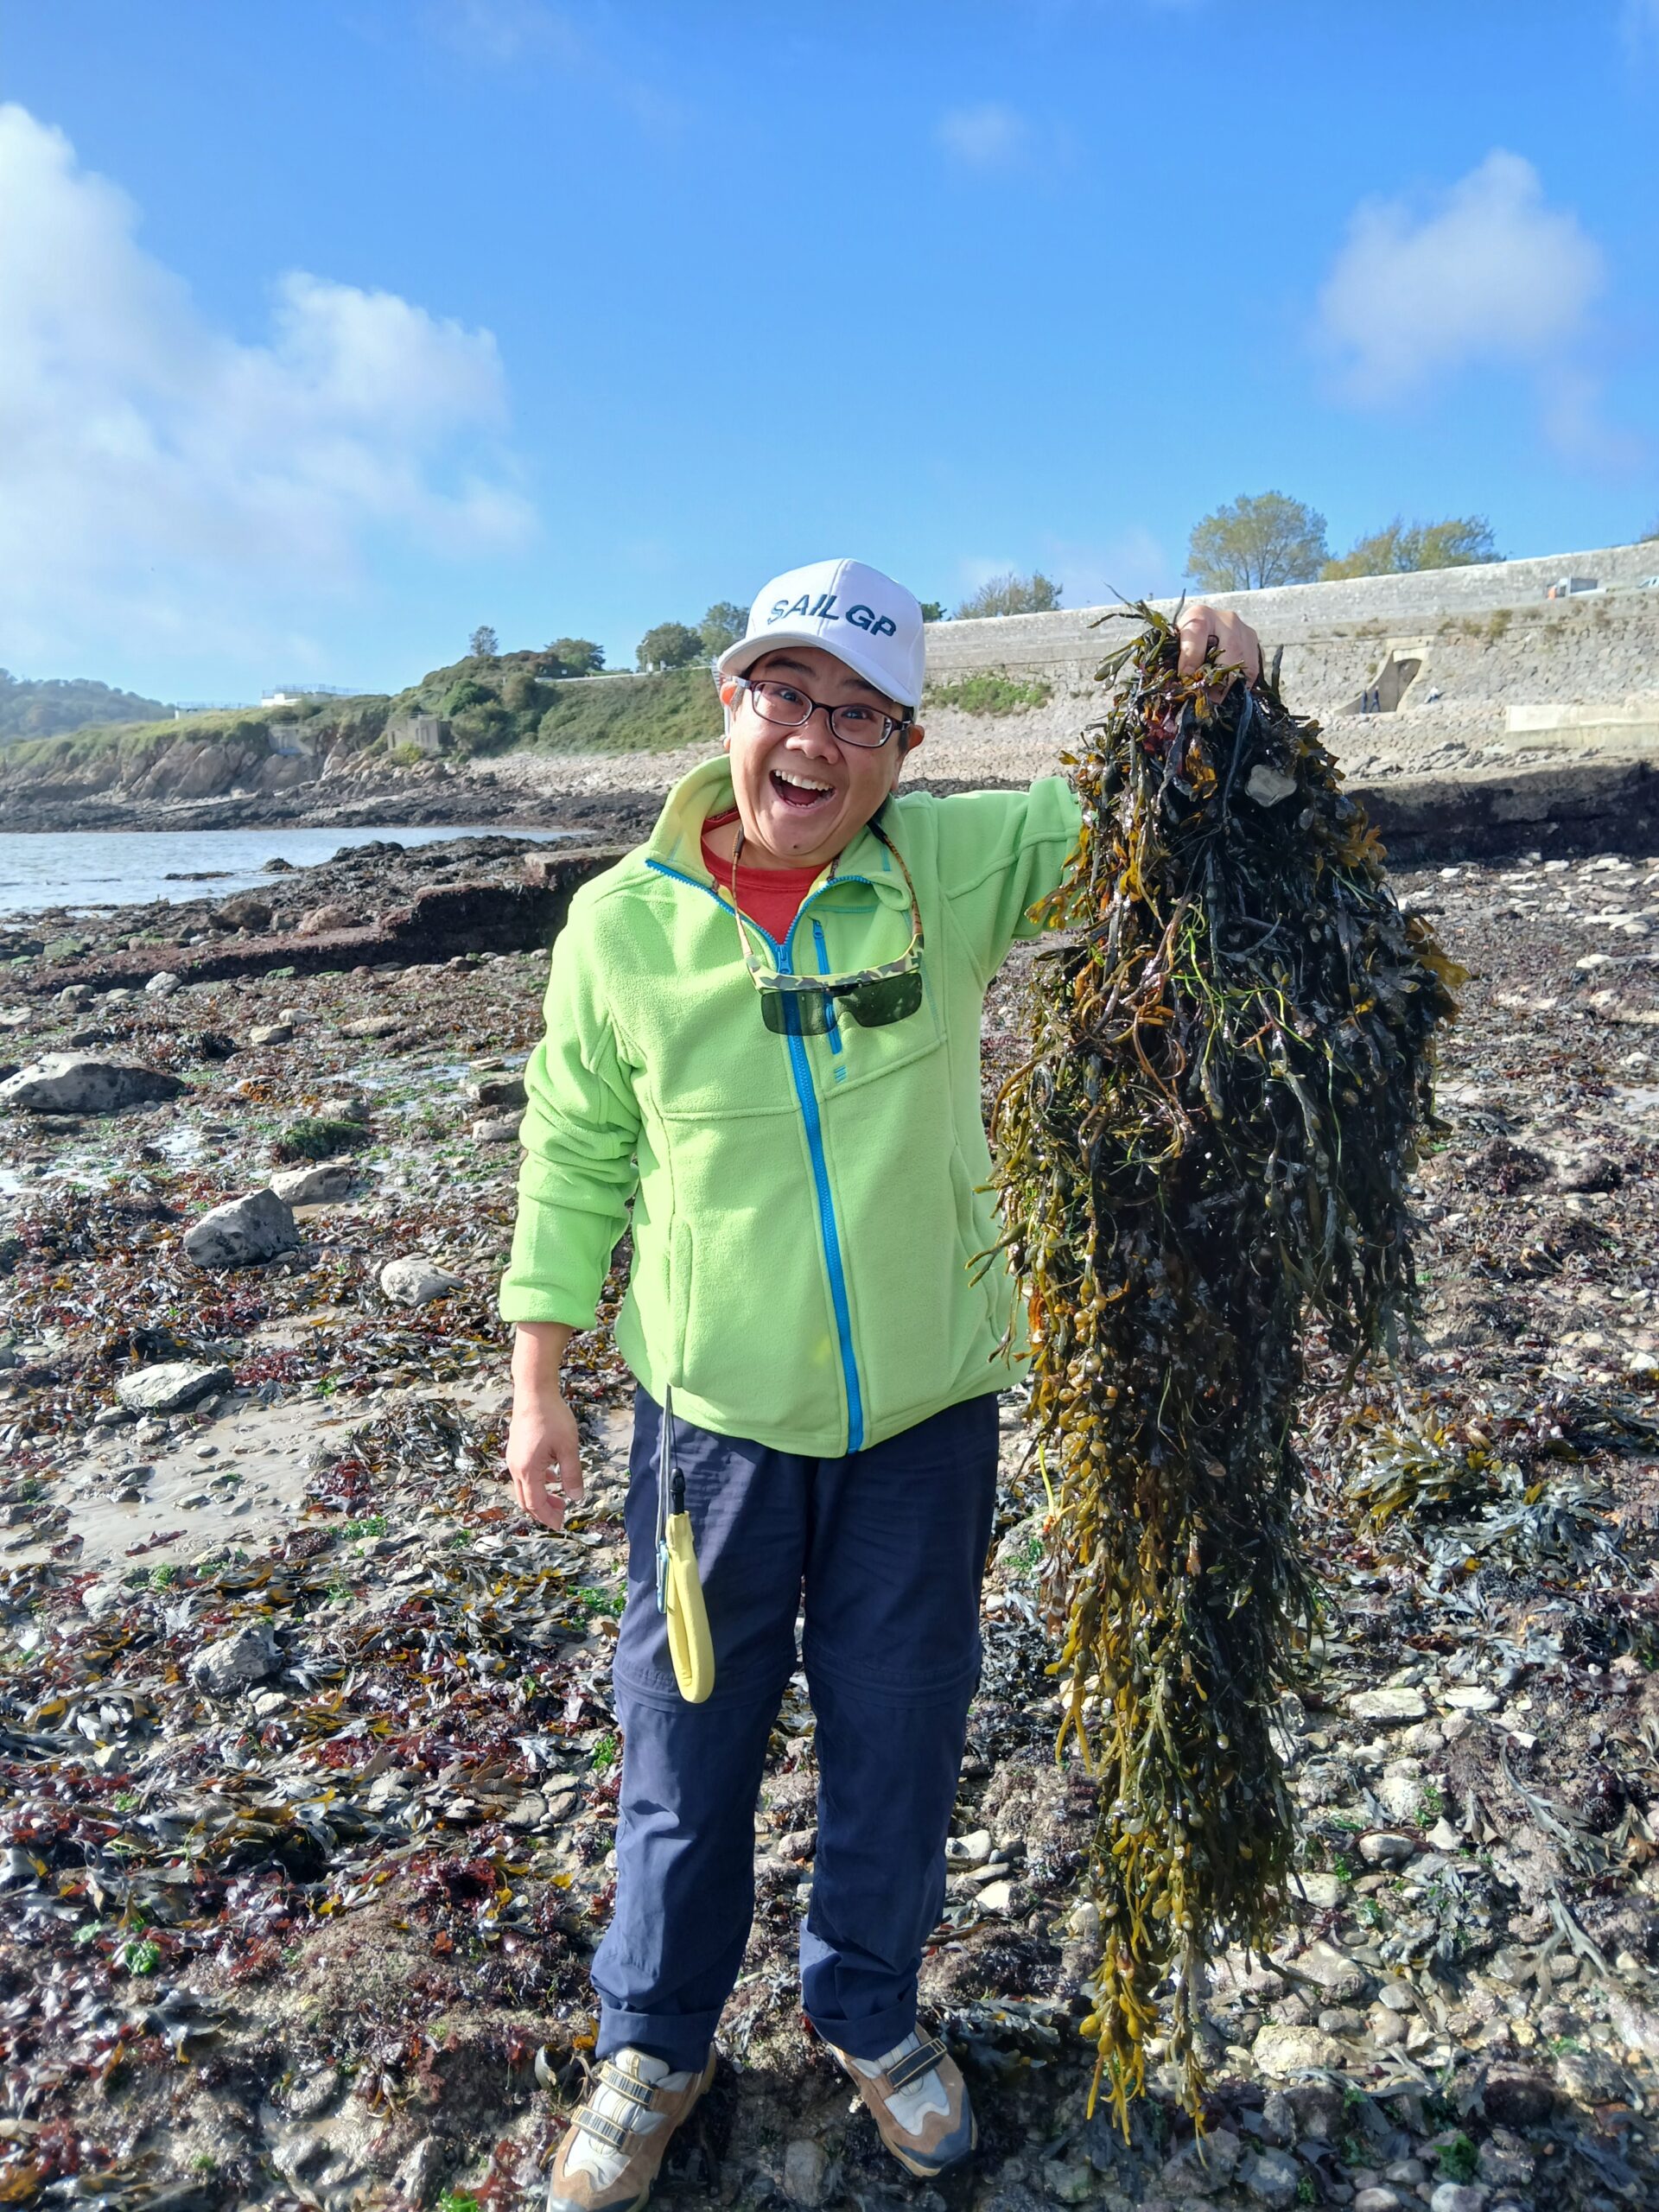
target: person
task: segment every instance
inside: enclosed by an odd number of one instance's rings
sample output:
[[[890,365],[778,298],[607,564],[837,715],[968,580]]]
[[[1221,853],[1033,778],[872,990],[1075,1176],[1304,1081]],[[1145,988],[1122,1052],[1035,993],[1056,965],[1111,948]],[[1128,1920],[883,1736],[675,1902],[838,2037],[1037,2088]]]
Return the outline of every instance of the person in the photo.
[[[896,788],[923,739],[923,612],[910,591],[865,563],[839,559],[795,569],[769,582],[715,671],[728,727],[723,751],[676,785],[649,840],[577,891],[551,957],[544,1037],[528,1063],[518,1213],[499,1307],[516,1327],[507,1464],[521,1505],[553,1529],[582,1491],[578,1428],[559,1385],[570,1336],[590,1325],[614,1245],[631,1227],[632,1266],[614,1338],[638,1383],[626,1510],[629,1586],[613,1664],[622,1757],[613,1916],[592,1966],[601,2005],[594,2069],[550,2176],[549,2212],[612,2212],[645,2203],[671,2137],[713,2079],[715,2026],[738,1974],[753,1916],[753,1819],[770,1732],[800,1647],[817,1727],[817,1848],[799,1950],[804,2008],[910,2173],[932,2177],[970,2152],[976,2126],[960,2070],[916,2019],[918,1965],[944,1903],[945,1846],[979,1660],[978,1602],[993,1522],[1000,1390],[1019,1377],[1007,1272],[975,1264],[996,1244],[980,1095],[980,1033],[985,989],[1073,852],[1081,817],[1065,779],[942,798]],[[690,1520],[712,1646],[714,1688],[701,1703],[680,1694],[657,1596],[657,1534],[662,1480],[670,1469]],[[1238,618],[1198,604],[1180,618],[1182,664],[1259,671],[1257,640]]]

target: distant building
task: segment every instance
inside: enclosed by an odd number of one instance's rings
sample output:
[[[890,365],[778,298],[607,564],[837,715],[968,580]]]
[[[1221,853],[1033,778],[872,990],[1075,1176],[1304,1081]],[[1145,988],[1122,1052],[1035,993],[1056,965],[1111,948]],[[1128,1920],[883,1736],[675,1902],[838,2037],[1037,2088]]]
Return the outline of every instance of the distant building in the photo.
[[[321,683],[281,685],[262,694],[259,704],[264,707],[302,703],[308,697],[350,697],[359,695],[349,688]]]
[[[417,715],[388,726],[386,732],[386,744],[389,750],[410,747],[429,757],[436,757],[448,752],[450,728],[448,721],[435,715]]]

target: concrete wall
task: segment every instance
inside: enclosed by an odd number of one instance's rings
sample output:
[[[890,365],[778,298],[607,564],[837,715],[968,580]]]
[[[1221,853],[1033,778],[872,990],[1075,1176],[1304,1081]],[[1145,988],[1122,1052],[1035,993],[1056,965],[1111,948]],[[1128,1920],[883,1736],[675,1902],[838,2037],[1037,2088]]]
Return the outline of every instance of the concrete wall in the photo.
[[[1594,614],[1635,627],[1659,656],[1659,588],[1643,589],[1643,579],[1659,574],[1659,544],[1650,543],[1526,560],[1249,592],[1206,594],[1215,605],[1240,611],[1271,646],[1286,645],[1287,677],[1293,645],[1318,644],[1321,663],[1330,647],[1348,641],[1355,650],[1335,657],[1352,669],[1356,692],[1384,636],[1434,633],[1448,624],[1484,627],[1499,610],[1560,620],[1561,628],[1540,628],[1553,664],[1557,645],[1584,634],[1572,625]],[[1102,655],[1125,629],[1109,608],[1093,608],[931,625],[927,633],[928,679],[935,683],[989,669],[1039,675],[1071,686],[1091,680]],[[1551,583],[1566,575],[1596,577],[1608,589],[1575,601],[1546,602]],[[1176,601],[1154,602],[1172,612]]]
[[[1599,756],[1605,760],[1650,760],[1659,756],[1659,545],[1646,543],[1508,563],[1211,596],[1244,614],[1271,652],[1281,646],[1283,696],[1294,711],[1316,715],[1346,772],[1363,780],[1450,773],[1460,778]],[[929,744],[919,772],[945,779],[1017,781],[1049,771],[1106,702],[1096,677],[1102,659],[1131,629],[1105,608],[929,626],[927,639],[930,697],[923,709]],[[1045,704],[999,716],[969,713],[937,697],[938,686],[992,670],[1048,684]],[[1543,594],[1563,575],[1595,576],[1605,589],[1553,602]],[[1385,712],[1361,712],[1361,699],[1380,696]]]

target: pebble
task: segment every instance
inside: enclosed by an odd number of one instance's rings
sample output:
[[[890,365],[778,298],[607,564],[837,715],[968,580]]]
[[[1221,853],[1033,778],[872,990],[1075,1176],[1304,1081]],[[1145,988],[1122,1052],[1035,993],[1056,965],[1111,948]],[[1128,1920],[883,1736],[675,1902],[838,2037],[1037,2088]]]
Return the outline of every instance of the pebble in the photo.
[[[147,995],[158,998],[169,996],[181,988],[181,978],[176,974],[170,971],[161,971],[149,977],[144,988]]]
[[[1341,1905],[1345,1891],[1345,1885],[1337,1874],[1309,1871],[1292,1878],[1291,1886],[1293,1893],[1299,1895],[1312,1906],[1319,1910],[1331,1910]]]
[[[1414,1838],[1401,1834],[1387,1831],[1373,1831],[1362,1836],[1359,1841],[1360,1856],[1370,1866],[1395,1867],[1404,1865],[1415,1854],[1417,1846]]]
[[[229,1367],[188,1362],[165,1362],[119,1377],[115,1388],[121,1404],[133,1413],[169,1414],[188,1408],[212,1393],[231,1388],[232,1378]]]
[[[477,1141],[484,1143],[510,1143],[518,1140],[522,1117],[513,1115],[502,1116],[480,1116],[469,1123],[469,1135]]]
[[[383,1294],[398,1303],[411,1306],[423,1305],[466,1286],[463,1281],[420,1255],[408,1255],[388,1262],[379,1270],[378,1283]]]
[[[356,1188],[356,1172],[350,1165],[339,1161],[328,1161],[279,1172],[271,1176],[269,1187],[288,1205],[326,1204],[350,1196]]]
[[[46,1114],[109,1115],[130,1105],[170,1100],[188,1089],[183,1080],[175,1075],[126,1062],[102,1060],[71,1052],[48,1052],[0,1083],[0,1106]]]
[[[249,1033],[251,1045],[256,1047],[273,1046],[290,1042],[296,1033],[291,1023],[279,1021],[252,1026]]]
[[[248,1624],[230,1635],[209,1642],[196,1655],[189,1668],[193,1680],[212,1696],[226,1697],[251,1683],[264,1680],[277,1669],[281,1657],[270,1624],[262,1621]]]
[[[988,1881],[978,1891],[977,1900],[982,1909],[991,1913],[1006,1914],[1012,1910],[1015,1886],[1010,1879]]]
[[[1285,2208],[1295,2203],[1302,2171],[1300,2164],[1288,2151],[1269,2148],[1256,2154],[1241,2171],[1241,2177],[1250,2197],[1271,2208]]]
[[[181,1245],[187,1257],[203,1268],[232,1268],[261,1263],[285,1251],[297,1249],[300,1240],[290,1207],[269,1187],[209,1210],[185,1234]]]
[[[1429,1711],[1421,1690],[1404,1686],[1354,1693],[1348,1700],[1348,1709],[1353,1719],[1382,1726],[1398,1726],[1426,1719]]]
[[[992,1855],[992,1839],[988,1829],[980,1829],[961,1836],[948,1839],[944,1848],[947,1864],[954,1867],[963,1867],[983,1865]],[[1096,1911],[1096,1923],[1097,1929],[1099,1917]]]
[[[1309,1945],[1295,1961],[1298,1970],[1315,1982],[1339,2004],[1363,1993],[1368,1986],[1368,1978],[1363,1969],[1332,1944],[1321,1939]]]
[[[1309,2069],[1339,2068],[1345,2059],[1341,2045],[1329,2034],[1313,2026],[1271,2024],[1262,2026],[1250,2047],[1255,2062],[1264,2074],[1291,2075]]]
[[[522,1112],[528,1102],[524,1078],[517,1075],[491,1073],[476,1076],[463,1083],[462,1096],[477,1106],[498,1114],[513,1110]]]
[[[813,2139],[802,2138],[791,2141],[785,2148],[783,2177],[784,2192],[791,2203],[815,2207],[822,2202],[829,2161],[822,2146]]]
[[[1481,2184],[1444,2182],[1434,2188],[1430,2199],[1430,2212],[1484,2212],[1491,2195],[1490,2190]]]
[[[1402,2212],[1406,2201],[1397,2190],[1386,2185],[1376,2185],[1357,2191],[1353,2201],[1352,2212]]]

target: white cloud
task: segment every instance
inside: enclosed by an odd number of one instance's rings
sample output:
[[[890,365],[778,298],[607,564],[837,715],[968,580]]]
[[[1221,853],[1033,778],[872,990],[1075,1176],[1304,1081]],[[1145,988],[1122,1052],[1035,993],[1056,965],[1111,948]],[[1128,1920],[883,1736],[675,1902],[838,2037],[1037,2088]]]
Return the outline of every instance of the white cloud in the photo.
[[[1547,207],[1540,178],[1528,160],[1497,149],[1431,209],[1419,215],[1402,200],[1372,200],[1361,206],[1319,296],[1319,331],[1336,357],[1343,391],[1361,404],[1385,404],[1410,397],[1468,366],[1548,367],[1568,359],[1587,334],[1590,311],[1606,278],[1602,251],[1571,213]]]
[[[200,652],[205,632],[226,655],[304,654],[308,627],[371,578],[377,549],[388,542],[460,556],[523,543],[534,524],[498,443],[506,419],[505,382],[494,340],[398,298],[292,271],[276,281],[268,340],[245,343],[205,319],[181,280],[136,243],[137,209],[117,186],[79,168],[67,138],[16,105],[0,106],[0,207],[29,211],[0,230],[0,613],[10,663],[54,671],[96,654]]]
[[[578,59],[584,52],[583,41],[563,14],[539,0],[429,0],[424,16],[435,35],[464,57],[499,66],[509,66],[532,58],[552,58],[569,62]]]
[[[1029,137],[1027,124],[1018,111],[1001,103],[988,102],[950,110],[939,119],[935,130],[936,139],[947,153],[967,166],[982,168],[998,168],[1018,157],[1025,149]]]

